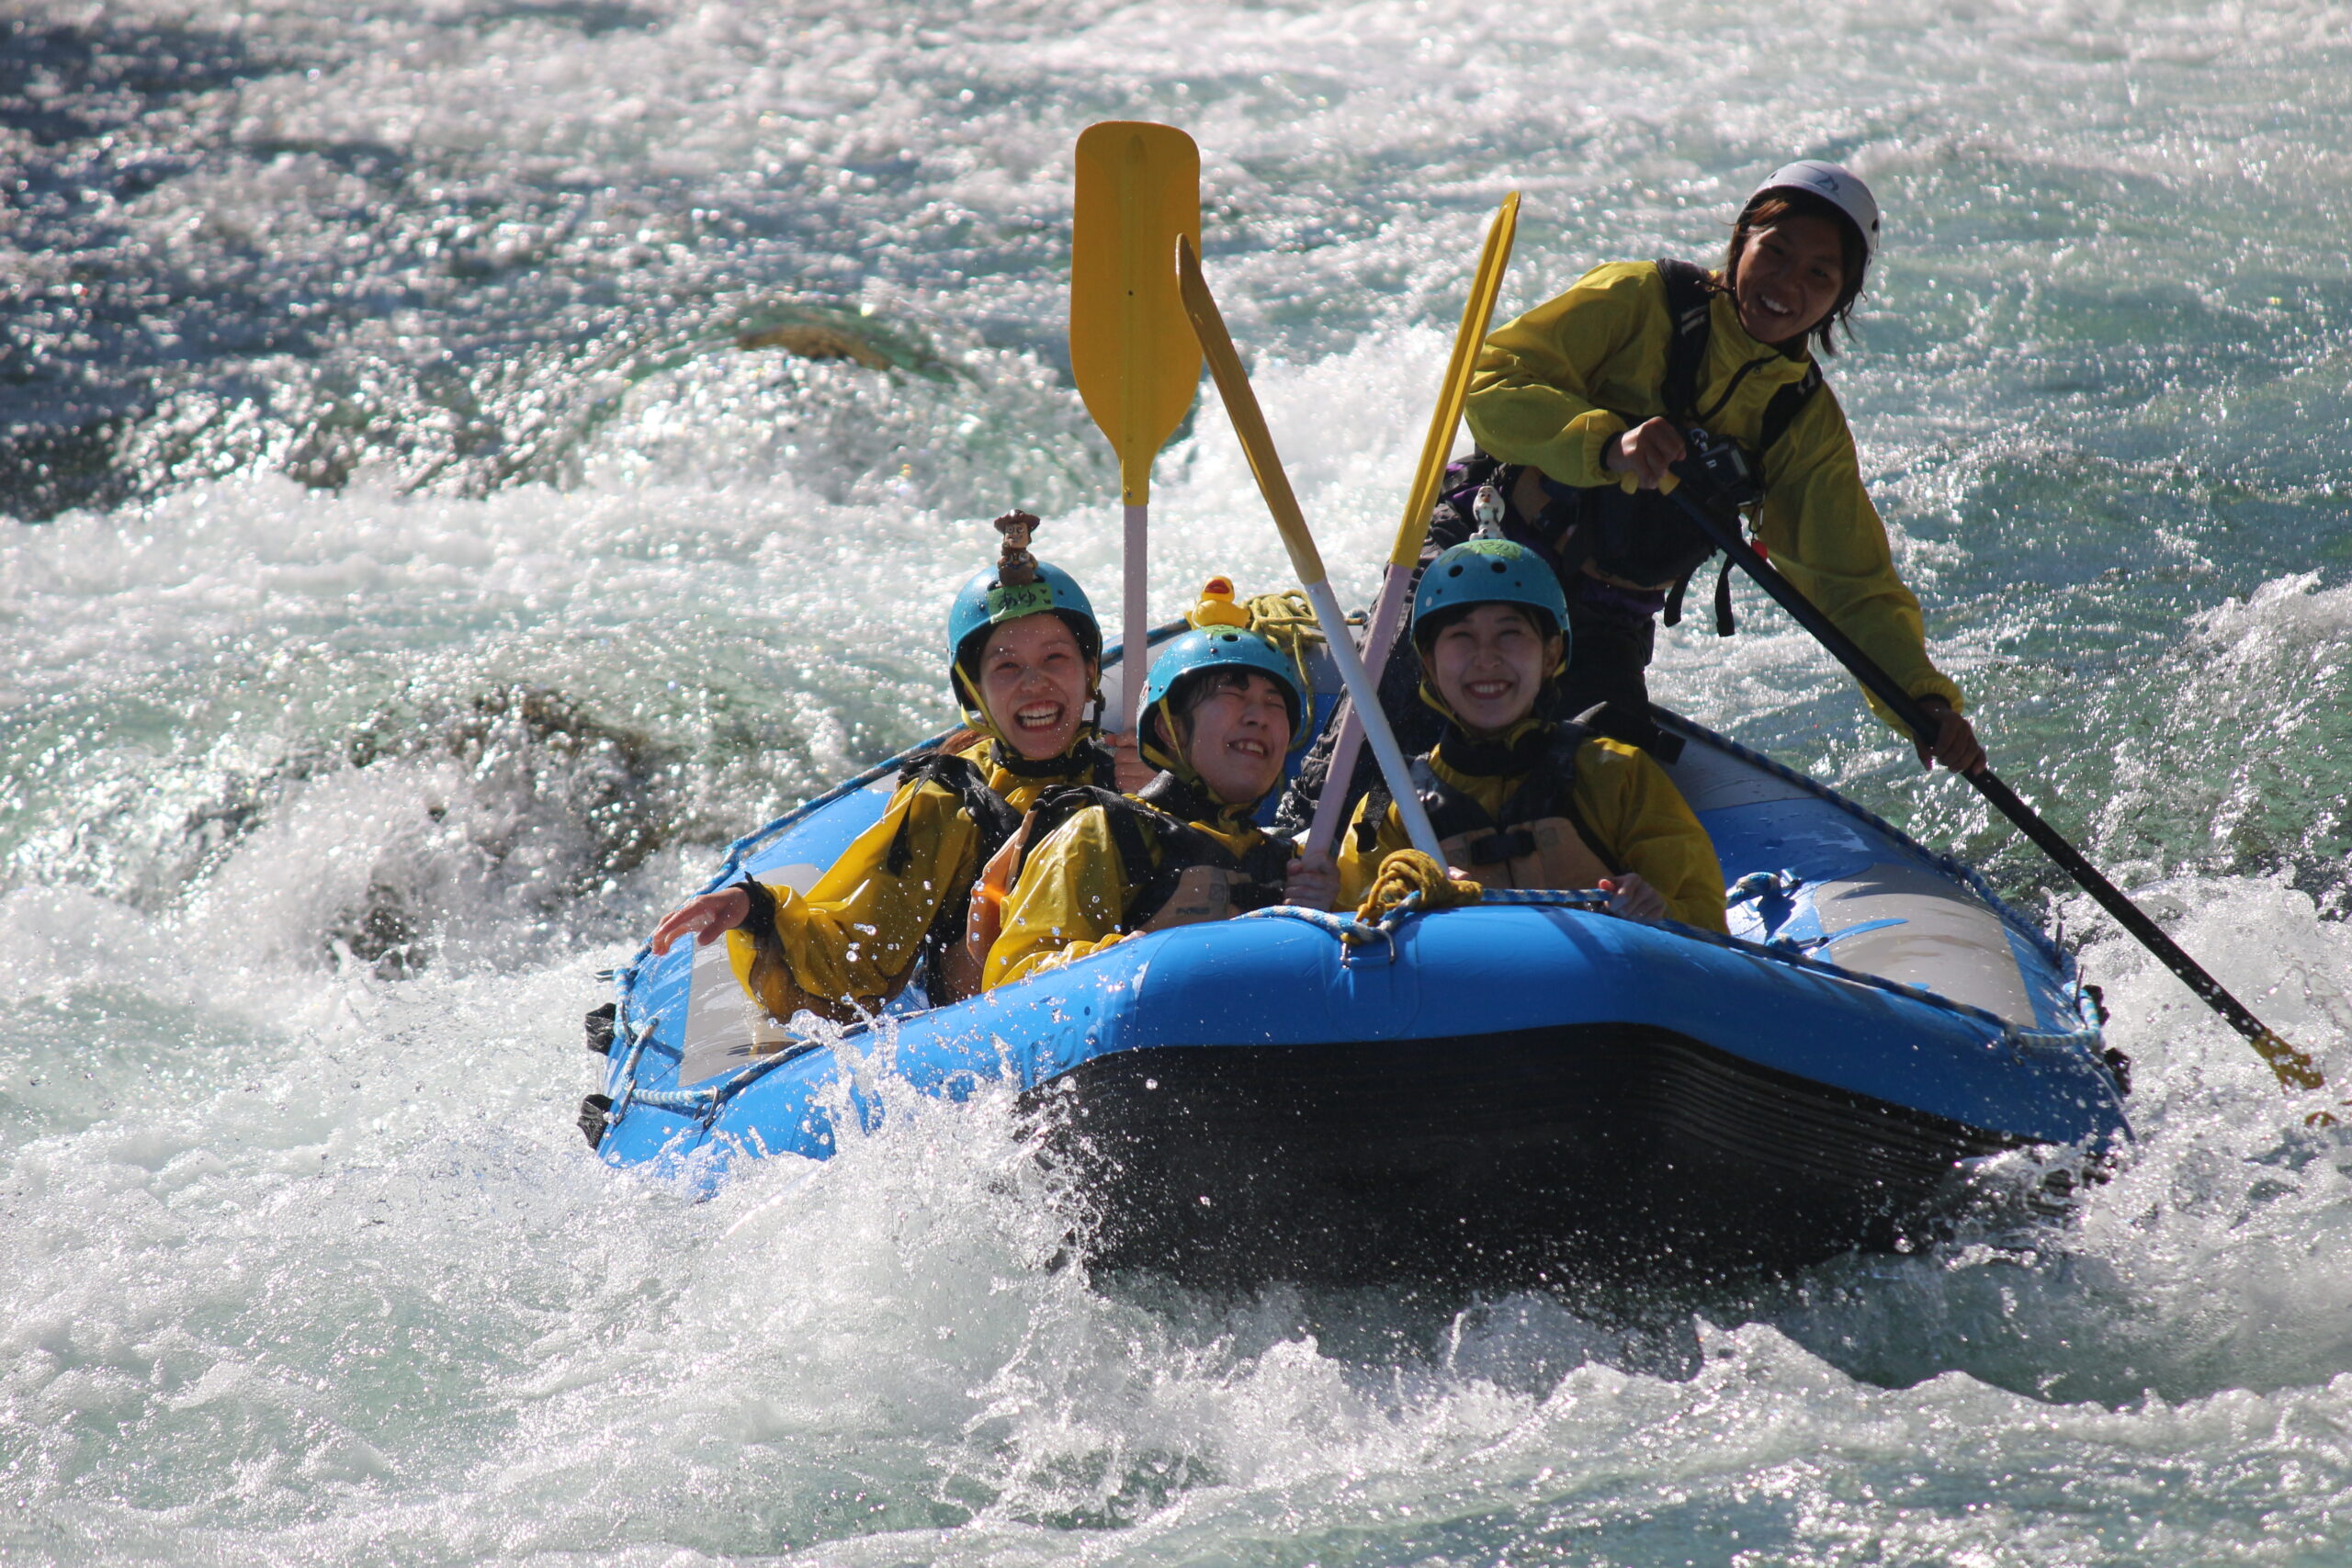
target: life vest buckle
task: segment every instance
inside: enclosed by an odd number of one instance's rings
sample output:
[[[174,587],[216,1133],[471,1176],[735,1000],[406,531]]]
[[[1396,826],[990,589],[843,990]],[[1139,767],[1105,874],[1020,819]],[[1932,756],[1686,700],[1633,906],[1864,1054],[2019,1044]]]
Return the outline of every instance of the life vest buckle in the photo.
[[[1538,847],[1534,835],[1525,827],[1488,834],[1467,846],[1472,864],[1480,866],[1495,864],[1534,854]]]

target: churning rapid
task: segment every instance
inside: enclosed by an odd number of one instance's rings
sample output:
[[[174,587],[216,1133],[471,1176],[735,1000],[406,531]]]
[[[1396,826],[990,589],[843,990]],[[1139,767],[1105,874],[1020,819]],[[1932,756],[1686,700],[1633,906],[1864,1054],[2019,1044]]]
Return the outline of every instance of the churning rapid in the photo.
[[[1115,470],[1069,382],[1062,331],[1072,141],[1097,118],[1167,119],[1202,143],[1207,265],[1341,586],[1363,597],[1386,545],[1485,217],[1508,188],[1528,200],[1505,316],[1604,259],[1715,254],[1748,184],[1792,155],[1850,161],[1887,206],[1886,250],[1852,350],[1829,364],[1939,659],[1973,694],[1997,765],[2259,1012],[2352,1083],[2352,728],[2351,282],[2352,9],[2319,4],[1460,5],[700,5],[683,0],[277,0],[254,6],[16,0],[0,7],[0,1556],[42,1562],[1798,1563],[2334,1563],[2352,1547],[2352,1134],[2308,1127],[2254,1056],[1946,775],[1925,779],[1820,651],[1753,592],[1726,651],[1696,616],[1668,637],[1655,682],[1665,701],[1821,776],[2064,919],[2135,1065],[2137,1146],[2060,1224],[1995,1215],[1949,1252],[1845,1264],[1698,1311],[1373,1292],[1199,1298],[1054,1267],[1063,1214],[1011,1103],[915,1107],[822,1168],[775,1160],[704,1203],[594,1162],[572,1124],[596,980],[741,831],[947,720],[938,635],[947,592],[994,547],[984,520],[1014,502],[1046,515],[1040,547],[1107,592],[1118,565]],[[1169,611],[1213,570],[1272,589],[1283,560],[1223,415],[1205,404],[1159,468],[1153,595]]]

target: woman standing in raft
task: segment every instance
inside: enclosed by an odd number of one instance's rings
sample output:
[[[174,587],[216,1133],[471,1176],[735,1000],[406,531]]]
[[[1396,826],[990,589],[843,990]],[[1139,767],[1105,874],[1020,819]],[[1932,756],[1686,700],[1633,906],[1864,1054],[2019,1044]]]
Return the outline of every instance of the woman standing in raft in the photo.
[[[1826,356],[1862,288],[1878,237],[1879,209],[1865,185],[1839,165],[1806,160],[1782,167],[1759,186],[1738,214],[1720,273],[1675,261],[1608,264],[1489,335],[1465,407],[1467,422],[1487,460],[1448,489],[1453,518],[1440,514],[1431,536],[1441,545],[1464,537],[1479,488],[1490,485],[1506,502],[1508,533],[1547,556],[1566,590],[1575,655],[1562,683],[1566,713],[1609,703],[1600,729],[1669,754],[1678,749],[1648,719],[1646,678],[1659,612],[1677,622],[1684,585],[1714,547],[1658,486],[1672,467],[1693,454],[1695,429],[1740,450],[1750,482],[1718,492],[1720,504],[1743,509],[1773,564],[1940,721],[1937,734],[1917,744],[1921,761],[1973,772],[1984,761],[1956,686],[1928,658],[1918,602],[1894,574],[1884,527],[1863,486],[1852,434],[1806,343]],[[1718,632],[1730,635],[1728,578],[1716,585]]]
[[[1415,784],[1453,870],[1484,884],[1518,888],[1604,888],[1615,912],[1645,919],[1668,915],[1689,925],[1725,932],[1723,874],[1709,838],[1664,770],[1642,752],[1574,724],[1552,721],[1554,682],[1568,661],[1566,607],[1555,575],[1532,550],[1504,539],[1480,537],[1446,549],[1422,572],[1416,593],[1410,636],[1423,672],[1419,697],[1447,721],[1441,741],[1411,764]],[[1361,897],[1385,856],[1409,843],[1385,787],[1377,786],[1360,804],[1339,858],[1343,889],[1351,902]]]
[[[983,984],[989,989],[1097,952],[1131,934],[1216,919],[1280,903],[1329,910],[1338,891],[1338,873],[1328,856],[1311,863],[1296,857],[1292,844],[1267,836],[1250,818],[1283,778],[1286,759],[1309,706],[1293,661],[1259,633],[1236,626],[1211,624],[1185,633],[1169,645],[1149,671],[1138,737],[1144,758],[1164,770],[1136,796],[1096,788],[1057,790],[1040,802],[1014,852],[998,933],[987,952]],[[975,929],[998,926],[976,913]]]
[[[933,1005],[963,998],[977,990],[978,972],[966,962],[963,937],[972,881],[1038,797],[1056,784],[1114,783],[1114,758],[1091,717],[1100,697],[1102,637],[1088,598],[1069,574],[1035,559],[1025,547],[1036,518],[1016,512],[995,522],[1006,538],[1000,561],[967,582],[951,604],[948,633],[951,682],[970,729],[905,764],[898,789],[878,822],[856,839],[807,895],[750,880],[691,899],[661,922],[650,944],[659,955],[689,932],[703,945],[726,938],[735,973],[762,1008],[780,1021],[803,1010],[842,1022],[879,1007],[907,984],[919,959],[929,959],[925,990]]]

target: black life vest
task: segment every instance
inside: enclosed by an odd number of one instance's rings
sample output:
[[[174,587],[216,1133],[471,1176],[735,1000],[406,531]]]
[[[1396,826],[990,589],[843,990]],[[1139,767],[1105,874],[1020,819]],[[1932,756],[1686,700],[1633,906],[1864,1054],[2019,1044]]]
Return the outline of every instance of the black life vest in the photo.
[[[1678,625],[1689,580],[1717,550],[1675,501],[1656,491],[1626,492],[1614,483],[1582,488],[1542,479],[1543,504],[1531,515],[1519,504],[1508,507],[1504,532],[1545,557],[1566,585],[1573,586],[1586,563],[1623,582],[1670,585],[1660,602],[1666,625]],[[1668,417],[1685,431],[1702,426],[1725,406],[1747,374],[1773,361],[1770,354],[1742,366],[1709,408],[1698,406],[1712,329],[1712,300],[1718,289],[1707,271],[1687,261],[1661,257],[1657,263],[1672,326],[1659,396]],[[1471,501],[1482,487],[1491,486],[1508,501],[1521,486],[1524,465],[1506,465],[1482,453],[1449,470],[1430,534],[1432,543],[1453,543],[1469,535]],[[1718,502],[1742,509],[1761,500],[1764,460],[1824,381],[1817,365],[1809,365],[1802,378],[1777,390],[1765,407],[1755,448],[1734,443],[1758,481],[1751,493],[1719,496]],[[1727,562],[1714,590],[1718,635],[1734,632]]]
[[[1132,932],[1221,918],[1283,902],[1292,846],[1267,837],[1241,855],[1184,818],[1207,816],[1213,808],[1174,774],[1163,772],[1135,797],[1103,787],[1070,785],[1046,791],[1032,809],[1032,822],[1021,857],[1022,864],[1060,826],[1090,807],[1102,807],[1128,892],[1119,922],[1121,931]],[[1207,891],[1217,908],[1170,908],[1181,891],[1191,895]],[[1016,866],[1012,880],[1017,883],[1022,867]]]
[[[1564,722],[1514,748],[1474,741],[1451,729],[1440,746],[1461,769],[1498,775],[1524,775],[1496,813],[1439,775],[1426,754],[1414,759],[1409,768],[1416,790],[1439,840],[1453,863],[1482,882],[1518,887],[1583,887],[1597,882],[1592,867],[1611,877],[1625,871],[1622,860],[1591,827],[1575,800],[1579,752],[1598,733],[1581,722]],[[1393,799],[1384,782],[1374,786],[1354,829],[1359,855],[1371,853]]]
[[[936,750],[915,754],[899,767],[899,787],[920,782],[935,784],[955,795],[978,833],[975,877],[1021,826],[1022,815],[991,787],[978,762],[953,751]],[[966,877],[945,891],[918,949],[927,976],[945,975],[951,952],[960,952],[968,917],[973,880]],[[1025,776],[1063,775],[1083,769],[1102,787],[1115,784],[1114,760],[1107,749],[1091,740],[1080,743],[1070,754],[1039,762],[1007,755],[1001,744],[992,747],[992,758],[999,766]],[[910,813],[903,815],[885,856],[885,867],[893,876],[903,876],[912,864]]]

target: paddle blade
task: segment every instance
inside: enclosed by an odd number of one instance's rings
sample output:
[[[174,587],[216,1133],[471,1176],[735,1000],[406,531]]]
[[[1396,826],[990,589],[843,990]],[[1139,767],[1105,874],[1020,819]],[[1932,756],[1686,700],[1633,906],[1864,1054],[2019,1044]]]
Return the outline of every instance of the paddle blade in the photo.
[[[1417,566],[1440,484],[1455,437],[1477,356],[1490,325],[1513,243],[1521,197],[1516,191],[1507,197],[1490,224],[1458,329],[1413,483],[1390,559],[1393,566],[1408,570]]]
[[[2316,1089],[2325,1087],[2324,1075],[2309,1055],[2268,1028],[2258,1026],[2258,1032],[2248,1037],[2251,1044],[2271,1068],[2282,1086],[2291,1092]]]
[[[1088,411],[1119,455],[1125,504],[1148,504],[1150,465],[1190,408],[1200,378],[1201,358],[1167,260],[1179,235],[1199,243],[1198,149],[1185,131],[1150,122],[1102,122],[1084,130],[1077,143],[1069,331],[1071,367]]]

